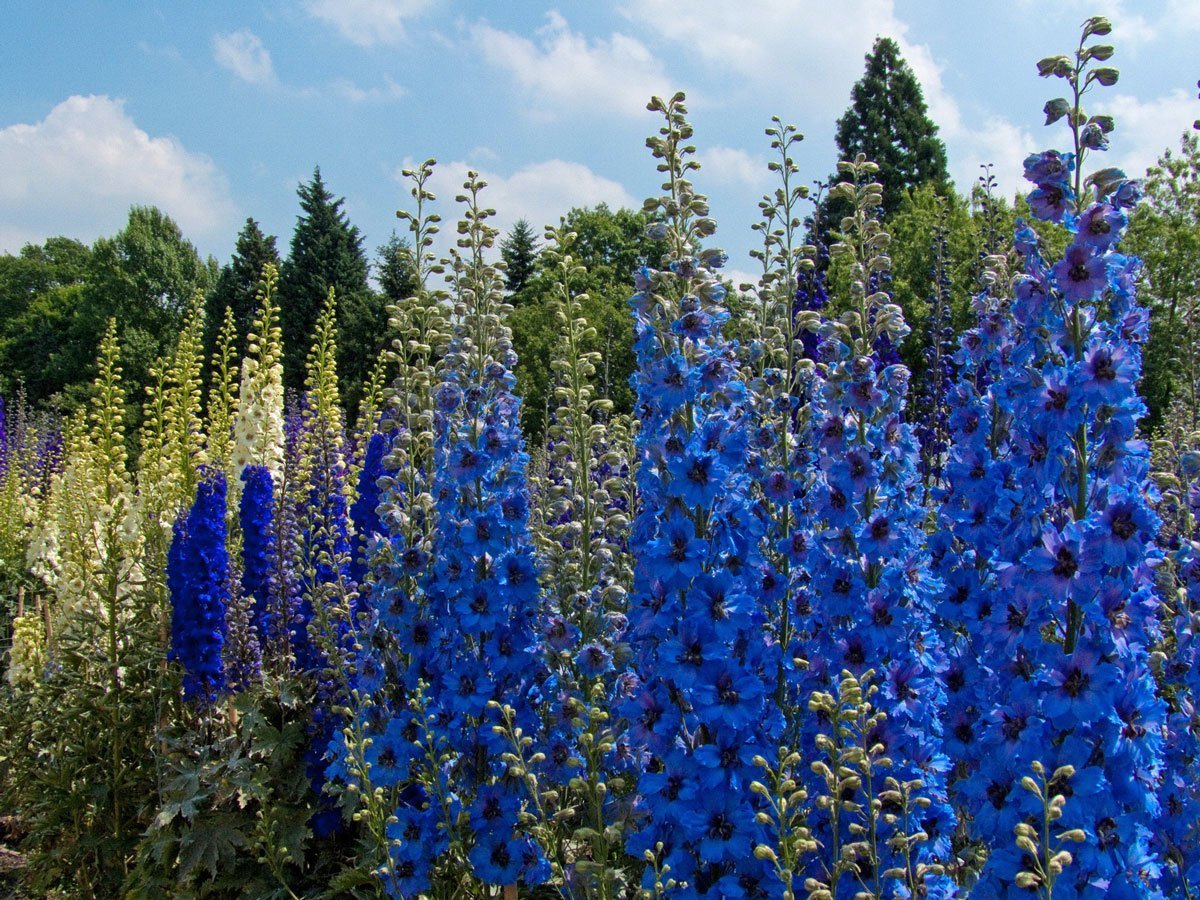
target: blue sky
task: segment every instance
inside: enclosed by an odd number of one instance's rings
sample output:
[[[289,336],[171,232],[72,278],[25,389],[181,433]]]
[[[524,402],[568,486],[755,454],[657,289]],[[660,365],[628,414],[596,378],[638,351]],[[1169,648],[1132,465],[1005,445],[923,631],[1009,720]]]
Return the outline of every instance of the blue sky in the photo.
[[[1094,111],[1117,115],[1111,161],[1139,174],[1200,115],[1197,93],[1200,0],[1007,0],[1001,3],[930,0],[625,0],[544,4],[488,0],[258,0],[196,3],[15,0],[5,11],[5,50],[0,56],[0,250],[14,252],[24,243],[63,233],[88,242],[119,229],[133,203],[155,203],[174,217],[201,251],[226,261],[244,217],[254,216],[286,251],[298,209],[295,189],[318,165],[373,251],[400,225],[393,212],[409,200],[398,173],[408,163],[436,156],[442,214],[452,220],[454,192],[469,167],[484,173],[501,228],[524,216],[538,228],[579,204],[637,205],[656,189],[656,171],[643,140],[659,123],[643,107],[651,94],[687,91],[702,168],[694,181],[709,196],[734,270],[748,271],[758,199],[772,187],[764,129],[776,114],[807,135],[796,156],[805,181],[826,177],[835,166],[834,127],[876,35],[894,36],[920,78],[960,188],[967,188],[983,162],[993,161],[1006,191],[1019,187],[1020,161],[1028,152],[1063,142],[1064,130],[1041,128],[1041,106],[1058,84],[1036,78],[1036,59],[1073,48],[1083,18],[1101,12],[1114,21],[1120,84],[1096,94]]]

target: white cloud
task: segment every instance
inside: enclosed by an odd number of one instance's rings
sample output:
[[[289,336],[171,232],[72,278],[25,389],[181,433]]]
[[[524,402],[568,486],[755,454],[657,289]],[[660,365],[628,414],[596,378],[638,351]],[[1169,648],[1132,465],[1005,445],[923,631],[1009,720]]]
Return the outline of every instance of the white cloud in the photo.
[[[385,76],[383,85],[378,87],[363,88],[353,81],[348,79],[335,79],[325,90],[315,89],[312,93],[317,94],[325,92],[331,93],[351,103],[358,104],[367,103],[386,102],[402,98],[407,95],[408,90],[389,77]]]
[[[1040,148],[1039,140],[1028,131],[999,116],[990,116],[977,129],[954,135],[948,142],[948,152],[951,175],[961,194],[968,194],[983,172],[982,165],[993,163],[992,173],[996,180],[996,194],[1009,202],[1019,193],[1027,192],[1032,186],[1023,179],[1023,159]]]
[[[1048,6],[1044,0],[1017,0],[1017,8],[1025,14],[1034,9],[1040,15],[1052,14],[1060,20],[1072,21],[1080,27],[1084,20],[1095,15],[1103,15],[1114,25],[1111,37],[1093,39],[1116,43],[1120,47],[1135,49],[1155,41],[1161,34],[1160,28],[1134,9],[1146,5],[1145,0],[1062,0]],[[1194,0],[1168,0],[1166,12],[1155,16],[1155,21],[1164,22],[1176,18],[1172,23],[1172,31],[1184,25],[1191,10],[1185,11],[1185,7],[1194,7]],[[1067,40],[1076,41],[1080,32],[1067,33]],[[1200,19],[1192,15],[1199,25]],[[1064,43],[1063,50],[1070,49]]]
[[[1200,31],[1200,5],[1193,0],[1168,0],[1167,7],[1164,20],[1170,22],[1173,29],[1182,29],[1188,31]]]
[[[725,184],[758,190],[763,190],[774,177],[768,169],[766,160],[755,157],[743,150],[724,146],[716,146],[707,149],[701,148],[698,155],[702,168],[704,181]]]
[[[837,3],[812,0],[745,0],[735,3],[728,0],[624,0],[621,12],[640,26],[679,45],[715,69],[739,75],[756,86],[779,91],[780,84],[800,94],[799,100],[813,117],[840,113],[853,82],[861,75],[863,58],[877,35],[901,36],[905,26],[895,16],[893,0],[843,0]]]
[[[120,100],[95,95],[73,96],[53,108],[43,121],[33,124],[15,124],[0,129],[0,249],[16,251],[22,243],[61,234],[89,241],[101,235],[115,233],[126,221],[129,205],[154,204],[172,217],[190,239],[220,239],[237,220],[227,181],[209,157],[187,150],[174,136],[151,137],[128,116]]]
[[[440,236],[445,243],[440,252],[450,245],[460,210],[453,199],[461,193],[469,171],[475,170],[488,185],[480,194],[481,204],[497,211],[489,221],[504,234],[521,218],[527,221],[539,238],[545,225],[554,225],[574,207],[590,207],[604,202],[612,209],[641,206],[622,184],[594,173],[586,165],[559,159],[530,163],[506,176],[459,161],[438,164],[427,186],[437,195],[438,210],[444,221]],[[406,158],[402,167],[396,169],[395,177],[407,187],[409,183],[400,176],[400,168],[415,168],[418,161]]]
[[[541,114],[574,110],[590,115],[600,110],[628,115],[642,114],[651,96],[671,93],[668,80],[659,61],[644,44],[634,38],[618,33],[594,40],[572,30],[560,13],[552,11],[547,14],[547,24],[538,31],[538,41],[482,23],[472,26],[471,35],[486,61],[509,74],[532,100]]]
[[[276,76],[270,55],[259,37],[247,29],[242,29],[231,33],[215,35],[213,40],[214,56],[217,63],[245,82],[257,85],[270,85],[276,83]]]
[[[1194,92],[1179,89],[1158,98],[1144,101],[1132,96],[1119,94],[1104,98],[1103,112],[1113,115],[1116,121],[1116,128],[1110,136],[1111,148],[1103,164],[1119,166],[1131,177],[1143,177],[1147,168],[1155,163],[1167,147],[1178,153],[1180,135],[1190,130],[1196,115],[1197,105]],[[1091,159],[1097,163],[1098,156]]]
[[[334,27],[342,37],[354,44],[365,47],[400,43],[406,37],[406,20],[415,17],[433,5],[434,0],[306,0],[305,7],[312,16]]]

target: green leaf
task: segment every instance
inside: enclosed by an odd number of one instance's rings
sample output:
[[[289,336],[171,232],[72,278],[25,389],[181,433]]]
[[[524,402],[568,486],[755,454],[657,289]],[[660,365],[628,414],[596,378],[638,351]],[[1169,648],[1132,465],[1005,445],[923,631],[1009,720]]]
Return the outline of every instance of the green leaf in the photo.
[[[1105,86],[1111,86],[1117,83],[1119,76],[1119,72],[1116,68],[1108,67],[1101,67],[1091,71],[1088,76],[1090,80],[1094,80]]]
[[[1106,134],[1111,133],[1116,125],[1113,116],[1103,115],[1095,115],[1088,118],[1088,123],[1098,125],[1101,131]]]
[[[1106,35],[1112,32],[1112,27],[1110,22],[1105,16],[1092,16],[1084,22],[1083,40],[1092,35]]]
[[[180,853],[180,878],[186,878],[201,869],[214,877],[224,866],[231,865],[237,860],[239,848],[246,846],[247,838],[239,829],[230,824],[224,816],[210,822],[199,822],[194,825]]]
[[[1114,47],[1110,45],[1095,45],[1086,49],[1086,54],[1087,58],[1103,61],[1107,60],[1113,56],[1114,52]]]

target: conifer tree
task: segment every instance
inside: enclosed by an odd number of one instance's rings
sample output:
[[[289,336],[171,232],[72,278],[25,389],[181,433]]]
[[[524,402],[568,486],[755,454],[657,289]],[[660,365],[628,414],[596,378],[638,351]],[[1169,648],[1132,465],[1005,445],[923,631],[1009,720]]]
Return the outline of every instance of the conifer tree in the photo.
[[[536,272],[539,250],[538,243],[528,221],[520,218],[501,244],[501,254],[506,267],[505,276],[505,288],[512,294],[519,294],[529,282]]]
[[[303,386],[307,353],[330,288],[334,289],[340,311],[339,330],[353,336],[339,342],[342,352],[338,364],[346,386],[361,383],[383,342],[383,328],[387,322],[382,305],[371,293],[367,284],[368,266],[359,230],[349,222],[343,209],[344,198],[335,198],[325,185],[318,166],[314,171],[312,180],[298,188],[301,210],[291,242],[289,256],[280,269],[279,297],[283,332],[285,385],[298,390]],[[379,346],[363,347],[357,342],[364,339],[377,339]]]
[[[234,359],[240,359],[246,350],[245,335],[249,332],[256,312],[258,291],[264,266],[269,263],[277,267],[281,264],[275,236],[265,234],[255,219],[248,217],[238,236],[233,256],[222,268],[216,284],[206,297],[204,348],[205,359],[211,359],[218,346],[218,334],[224,319],[224,312],[227,307],[232,310],[237,336],[234,348]]]
[[[946,186],[949,180],[945,147],[937,133],[937,125],[929,118],[921,87],[913,71],[901,56],[898,44],[890,38],[883,37],[876,40],[871,53],[867,55],[864,75],[852,88],[850,106],[839,120],[835,137],[840,159],[855,159],[860,153],[879,164],[878,180],[883,185],[883,208],[885,216],[897,210],[904,190],[928,183]]]
[[[420,287],[413,250],[408,240],[393,233],[388,241],[377,249],[375,267],[377,279],[384,303],[396,304],[404,301],[415,294]]]

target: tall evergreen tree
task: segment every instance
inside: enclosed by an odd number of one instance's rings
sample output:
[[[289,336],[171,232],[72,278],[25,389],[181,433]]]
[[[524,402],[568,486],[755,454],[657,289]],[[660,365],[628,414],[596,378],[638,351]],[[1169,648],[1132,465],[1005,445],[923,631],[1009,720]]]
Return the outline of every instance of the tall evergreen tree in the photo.
[[[388,304],[399,303],[414,295],[420,286],[416,271],[414,255],[409,241],[393,232],[388,241],[377,249],[375,266],[376,276],[384,302]]]
[[[327,188],[317,167],[310,182],[298,188],[301,210],[292,239],[288,259],[281,265],[279,292],[284,349],[285,385],[298,390],[303,386],[306,358],[320,312],[331,288],[335,290],[339,311],[339,353],[338,366],[349,396],[356,396],[355,387],[362,382],[383,341],[383,333],[362,325],[373,321],[382,307],[381,301],[368,288],[368,263],[363,250],[363,239],[357,227],[349,222],[343,208],[344,198],[336,198]],[[358,341],[368,334],[373,346],[360,346]]]
[[[265,234],[253,218],[248,218],[238,236],[234,253],[229,263],[223,266],[214,289],[207,295],[205,305],[205,333],[204,360],[211,360],[226,307],[233,310],[237,338],[236,358],[240,359],[246,351],[245,336],[250,332],[257,306],[256,298],[264,267],[268,263],[279,266],[280,260],[275,236]]]
[[[501,252],[506,268],[506,287],[510,294],[519,294],[536,272],[539,249],[537,240],[528,221],[520,218],[501,244]]]
[[[929,117],[920,84],[912,70],[900,54],[899,47],[891,38],[883,37],[876,40],[871,53],[867,55],[864,75],[852,88],[850,106],[838,122],[836,140],[840,159],[854,160],[860,152],[880,166],[878,178],[883,187],[883,209],[886,217],[898,208],[905,190],[928,183],[944,186],[949,182],[945,146],[937,135],[938,127]]]

